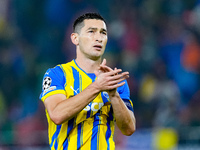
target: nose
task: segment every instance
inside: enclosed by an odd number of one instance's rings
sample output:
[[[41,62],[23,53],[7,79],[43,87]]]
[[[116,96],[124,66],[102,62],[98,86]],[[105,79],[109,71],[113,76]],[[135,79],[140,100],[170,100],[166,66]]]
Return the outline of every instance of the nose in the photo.
[[[103,37],[102,37],[101,33],[96,33],[95,36],[95,40],[101,43],[103,41]]]

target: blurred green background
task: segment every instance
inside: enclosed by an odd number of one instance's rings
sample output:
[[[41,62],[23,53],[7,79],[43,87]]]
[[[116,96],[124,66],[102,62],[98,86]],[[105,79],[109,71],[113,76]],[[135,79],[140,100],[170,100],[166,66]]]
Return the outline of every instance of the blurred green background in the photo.
[[[114,68],[116,66],[130,72],[129,84],[137,123],[137,130],[131,137],[125,137],[116,129],[115,139],[117,150],[152,150],[157,149],[168,150],[185,149],[195,150],[200,149],[200,47],[200,0],[97,0],[0,0],[0,150],[19,149],[33,149],[44,150],[49,149],[47,135],[47,123],[43,104],[39,99],[42,86],[42,78],[47,69],[53,67],[58,64],[67,62],[75,58],[75,47],[70,40],[70,34],[72,31],[72,24],[75,18],[81,14],[87,12],[99,12],[107,21],[108,34],[109,38],[104,57],[107,59],[108,65]]]

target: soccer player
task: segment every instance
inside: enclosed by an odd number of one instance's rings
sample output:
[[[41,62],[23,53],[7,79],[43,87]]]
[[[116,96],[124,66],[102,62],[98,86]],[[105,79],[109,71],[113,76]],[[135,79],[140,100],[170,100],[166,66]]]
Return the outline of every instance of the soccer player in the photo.
[[[86,13],[75,20],[73,27],[73,32],[71,36],[72,43],[76,45],[76,58],[70,62],[58,65],[54,68],[48,69],[43,78],[43,89],[40,98],[43,102],[45,106],[48,123],[48,128],[49,142],[51,150],[115,150],[115,144],[113,139],[115,122],[123,134],[130,136],[135,130],[135,119],[133,111],[133,105],[130,99],[130,91],[126,80],[129,76],[129,72],[124,72],[120,69],[112,69],[106,65],[106,60],[102,58],[107,42],[107,29],[105,21],[98,13]]]

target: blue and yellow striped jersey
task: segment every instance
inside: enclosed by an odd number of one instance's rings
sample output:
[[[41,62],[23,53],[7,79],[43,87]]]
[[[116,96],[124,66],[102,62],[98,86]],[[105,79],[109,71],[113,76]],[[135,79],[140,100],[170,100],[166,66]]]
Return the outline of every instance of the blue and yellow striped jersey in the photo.
[[[48,122],[48,130],[49,142],[51,150],[78,150],[76,149],[85,150],[115,150],[115,144],[113,139],[114,133],[114,115],[112,109],[111,103],[107,92],[102,92],[92,101],[80,112],[72,119],[67,121],[60,125],[54,124],[50,118],[48,113],[46,110],[46,114]],[[69,98],[76,95],[85,89],[89,85],[94,82],[96,78],[95,74],[91,73],[87,73],[80,68],[79,67],[74,60],[68,63],[59,65],[51,69],[48,69],[44,76],[43,81],[43,89],[40,98],[43,101],[48,97],[55,94],[65,94],[67,98]],[[127,106],[131,110],[133,110],[133,106],[129,94],[130,96],[129,87],[126,81],[126,84],[119,88],[117,90]]]

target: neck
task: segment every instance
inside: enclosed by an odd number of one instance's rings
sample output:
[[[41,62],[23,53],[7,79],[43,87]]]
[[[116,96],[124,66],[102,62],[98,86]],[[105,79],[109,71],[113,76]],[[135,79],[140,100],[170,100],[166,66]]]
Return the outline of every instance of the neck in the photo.
[[[94,73],[95,69],[96,71],[100,65],[101,61],[101,58],[97,59],[99,60],[85,59],[86,58],[82,59],[77,57],[75,60],[78,66],[87,73]]]

